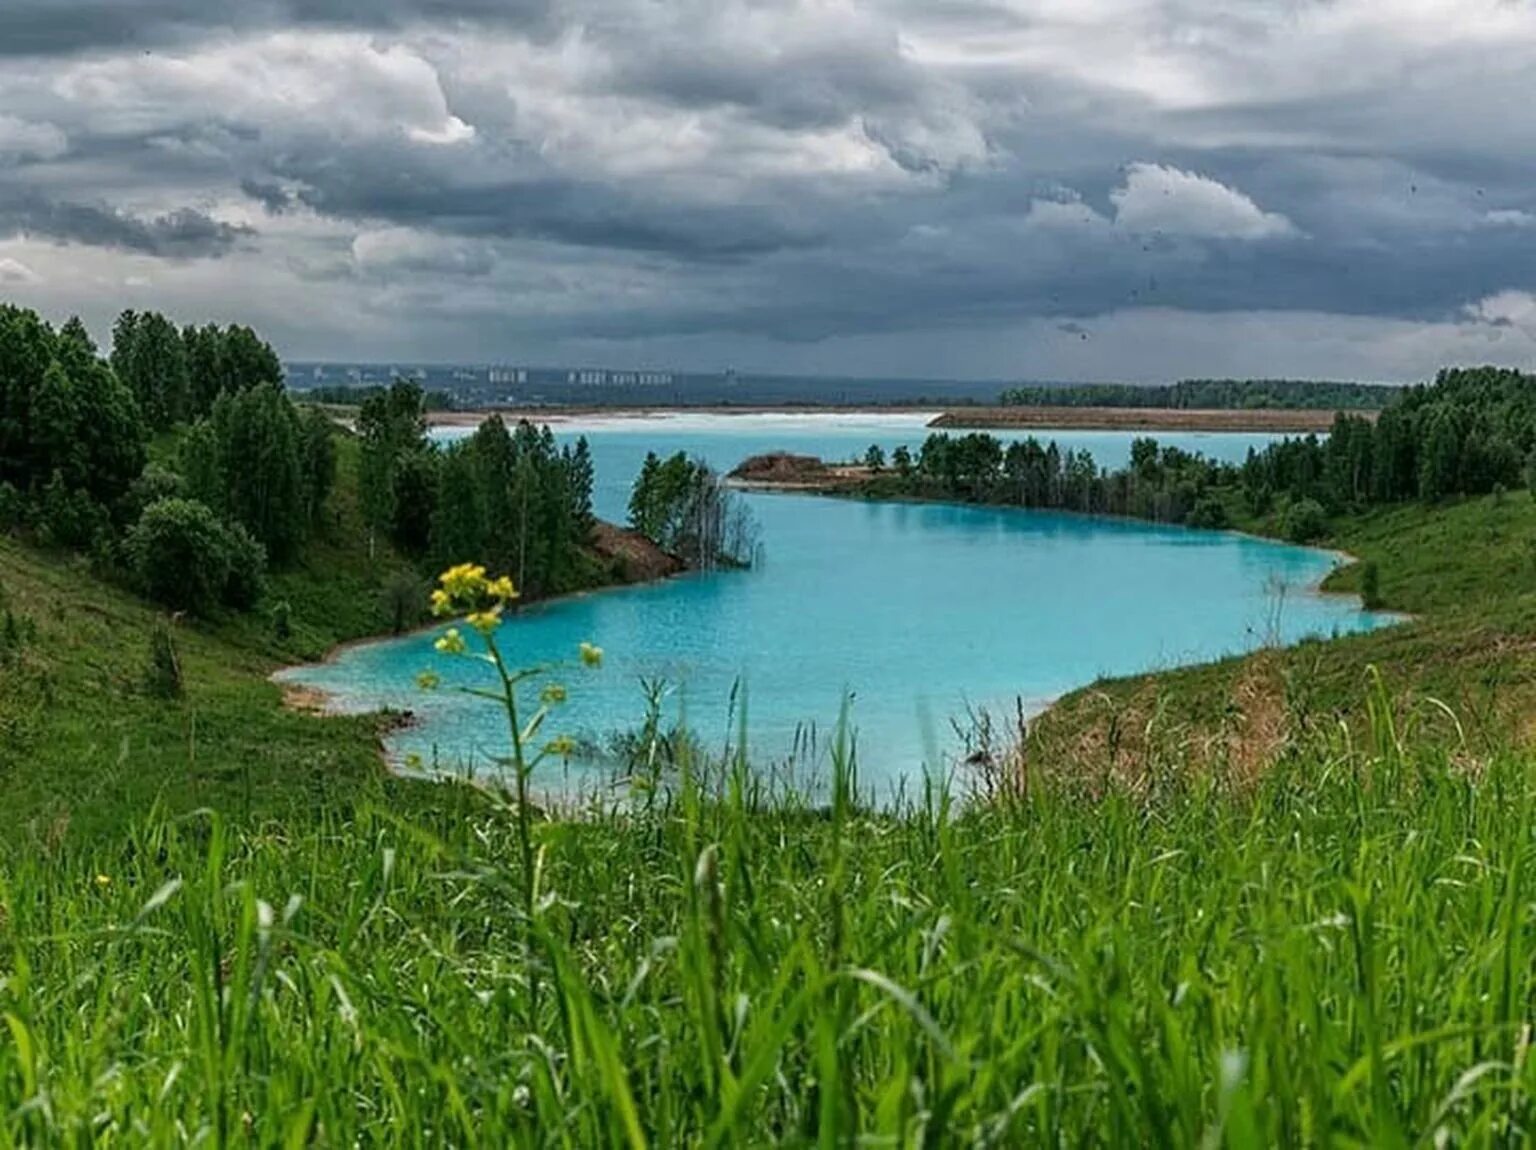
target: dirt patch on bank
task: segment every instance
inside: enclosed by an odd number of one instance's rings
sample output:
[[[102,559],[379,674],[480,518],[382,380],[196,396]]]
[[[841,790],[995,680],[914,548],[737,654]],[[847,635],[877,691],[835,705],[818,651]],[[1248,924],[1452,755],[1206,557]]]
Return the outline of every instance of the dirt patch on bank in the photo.
[[[638,532],[600,520],[594,528],[590,546],[595,553],[614,566],[621,578],[628,583],[647,582],[669,578],[683,572],[687,566],[680,558],[663,550],[648,538]]]

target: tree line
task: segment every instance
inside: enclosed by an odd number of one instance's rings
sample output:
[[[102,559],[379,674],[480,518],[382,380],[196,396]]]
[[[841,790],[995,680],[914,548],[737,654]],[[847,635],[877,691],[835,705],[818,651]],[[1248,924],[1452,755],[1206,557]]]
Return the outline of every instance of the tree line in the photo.
[[[1262,409],[1313,410],[1380,410],[1397,397],[1400,388],[1351,382],[1296,380],[1220,380],[1187,380],[1168,385],[1087,384],[1075,385],[1025,385],[1005,390],[999,399],[1004,406],[1247,410]]]
[[[551,430],[522,421],[510,430],[499,415],[491,415],[468,438],[443,448],[427,437],[425,396],[418,383],[402,380],[364,400],[358,416],[362,510],[372,544],[385,535],[403,554],[443,566],[470,561],[510,575],[522,594],[535,597],[575,589],[588,583],[583,550],[592,533],[593,464],[586,439],[558,448]]]
[[[113,348],[103,356],[78,318],[56,329],[31,310],[0,306],[0,531],[20,532],[46,545],[87,552],[101,574],[118,577],[168,607],[202,613],[251,608],[262,596],[266,571],[296,565],[313,538],[340,530],[343,517],[330,506],[338,469],[338,429],[319,408],[294,404],[277,354],[247,326],[180,327],[158,313],[126,311],[113,326]],[[426,436],[426,396],[414,382],[370,391],[359,414],[359,500],[371,546],[382,536],[400,553],[427,566],[472,561],[512,574],[525,594],[536,597],[585,585],[597,577],[584,550],[592,532],[592,460],[585,441],[558,449],[550,432],[524,423],[511,430],[496,416],[459,444],[441,448]]]
[[[296,391],[298,396],[306,402],[339,406],[359,406],[368,400],[389,391],[388,385],[378,384],[326,384]],[[458,408],[453,394],[445,390],[434,389],[423,391],[423,403],[428,412],[452,411]]]
[[[1030,438],[1006,443],[985,433],[931,435],[915,456],[903,446],[892,453],[888,465],[883,452],[873,447],[864,460],[875,474],[866,488],[870,494],[901,494],[1125,516],[1205,527],[1226,527],[1234,515],[1273,518],[1283,534],[1302,542],[1325,533],[1328,517],[1377,505],[1481,495],[1525,485],[1536,491],[1536,378],[1513,370],[1486,368],[1442,370],[1433,383],[1402,390],[1374,421],[1355,413],[1339,412],[1329,435],[1287,438],[1250,452],[1242,464],[1222,463],[1145,438],[1133,441],[1129,465],[1118,469],[1101,469],[1088,452],[1068,450]]]

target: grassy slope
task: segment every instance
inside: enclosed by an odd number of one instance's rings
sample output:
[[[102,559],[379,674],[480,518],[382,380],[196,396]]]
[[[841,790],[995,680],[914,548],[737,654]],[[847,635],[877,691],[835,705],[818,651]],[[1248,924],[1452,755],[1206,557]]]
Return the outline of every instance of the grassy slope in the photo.
[[[1368,668],[1377,668],[1398,702],[1400,723],[1413,722],[1420,736],[1479,746],[1502,744],[1512,732],[1523,741],[1536,688],[1536,501],[1523,493],[1453,503],[1438,508],[1398,507],[1341,520],[1326,543],[1377,564],[1385,606],[1417,616],[1411,623],[1375,633],[1324,641],[1193,667],[1105,681],[1069,694],[1035,726],[1034,762],[1066,761],[1068,770],[1136,761],[1150,744],[1190,743],[1209,761],[1252,760],[1288,744],[1305,728],[1364,719]],[[1353,592],[1358,586],[1359,566],[1344,567],[1324,584],[1327,591]]]
[[[302,567],[272,576],[267,604],[284,598],[292,608],[292,635],[279,641],[267,610],[207,622],[185,619],[174,627],[186,689],[185,699],[170,704],[152,697],[144,689],[150,634],[161,614],[134,595],[95,578],[82,560],[38,551],[0,536],[0,583],[8,606],[37,630],[16,664],[0,669],[0,796],[7,812],[39,836],[112,828],[158,801],[179,812],[208,804],[255,815],[282,814],[325,795],[342,796],[378,785],[378,718],[318,720],[282,709],[280,690],[266,679],[275,666],[316,657],[341,640],[388,630],[389,618],[379,593],[384,579],[404,565],[388,554],[369,561],[355,509],[355,452],[344,450],[335,504],[341,523],[311,548]]]

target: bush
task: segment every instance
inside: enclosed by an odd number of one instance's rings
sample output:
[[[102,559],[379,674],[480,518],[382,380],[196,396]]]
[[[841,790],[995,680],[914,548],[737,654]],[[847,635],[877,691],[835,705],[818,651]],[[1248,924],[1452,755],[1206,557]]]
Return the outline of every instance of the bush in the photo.
[[[1327,533],[1328,525],[1326,512],[1316,500],[1305,498],[1288,504],[1281,513],[1280,524],[1282,533],[1286,539],[1296,543],[1307,543],[1315,541]]]
[[[127,494],[120,503],[119,512],[127,522],[135,522],[149,505],[164,499],[183,498],[188,495],[186,482],[180,474],[155,464],[150,464],[132,484]]]
[[[1212,495],[1205,495],[1196,501],[1186,521],[1187,525],[1196,528],[1218,530],[1226,528],[1229,524],[1226,507],[1219,497]]]
[[[291,617],[291,607],[287,600],[281,600],[274,604],[271,610],[271,619],[275,637],[280,641],[287,641],[292,635]]]
[[[1360,590],[1363,607],[1367,610],[1378,610],[1382,605],[1382,600],[1380,588],[1380,579],[1378,565],[1373,561],[1366,561],[1362,566],[1361,573]]]
[[[267,561],[267,551],[242,524],[224,524],[229,558],[229,575],[224,588],[223,601],[227,606],[242,610],[253,608],[264,590]]]
[[[390,615],[392,632],[397,635],[421,620],[426,611],[428,588],[422,579],[408,571],[401,570],[391,575],[382,589],[381,598],[385,611]]]
[[[60,473],[55,472],[54,477],[42,494],[40,524],[45,541],[55,546],[67,548],[83,548],[91,544],[98,534],[109,526],[107,514],[84,489],[68,487]]]
[[[29,504],[21,492],[10,482],[0,482],[0,532],[8,532],[27,526],[29,518]]]
[[[130,567],[143,593],[168,607],[204,613],[221,604],[238,608],[250,607],[260,595],[265,564],[265,551],[243,528],[227,526],[205,504],[185,499],[163,499],[149,505],[129,534],[124,547]]]
[[[145,689],[151,696],[168,700],[180,697],[183,687],[181,667],[169,626],[162,621],[156,625],[150,636],[150,653],[145,675]]]

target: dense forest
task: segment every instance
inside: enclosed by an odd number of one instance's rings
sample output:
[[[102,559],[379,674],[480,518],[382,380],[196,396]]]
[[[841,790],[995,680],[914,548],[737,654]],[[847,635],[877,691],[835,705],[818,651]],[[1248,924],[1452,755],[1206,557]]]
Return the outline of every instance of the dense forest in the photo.
[[[1003,392],[999,401],[1006,406],[1049,407],[1091,407],[1180,409],[1378,410],[1394,400],[1400,391],[1397,387],[1346,382],[1294,380],[1186,380],[1171,385],[1149,386],[1119,384],[1035,385],[1016,387]]]
[[[262,598],[266,572],[298,566],[313,542],[342,530],[342,517],[328,508],[337,475],[339,428],[317,407],[292,402],[278,355],[247,326],[179,327],[158,313],[125,311],[114,326],[111,354],[103,357],[78,318],[56,330],[32,311],[3,306],[0,310],[0,531],[17,532],[43,545],[87,554],[96,570],[173,609],[202,613],[249,610]],[[591,585],[605,578],[585,549],[592,531],[592,462],[585,442],[558,449],[550,432],[522,423],[512,430],[494,416],[462,443],[442,448],[426,435],[427,396],[411,381],[367,393],[357,421],[358,499],[372,555],[384,546],[424,568],[471,560],[511,574],[525,595],[535,597]],[[396,625],[414,620],[421,607],[403,601],[395,613]]]
[[[868,494],[900,494],[1128,516],[1205,527],[1226,527],[1233,517],[1274,517],[1281,532],[1301,542],[1324,533],[1328,516],[1378,505],[1493,493],[1536,481],[1536,378],[1503,368],[1443,370],[1432,384],[1403,390],[1376,420],[1340,412],[1329,435],[1286,439],[1250,453],[1243,465],[1224,464],[1144,438],[1134,442],[1129,466],[1113,470],[1100,468],[1090,454],[1030,438],[1006,443],[985,433],[931,435],[916,456],[899,448],[888,462],[873,448],[867,459],[876,473],[867,486]]]

